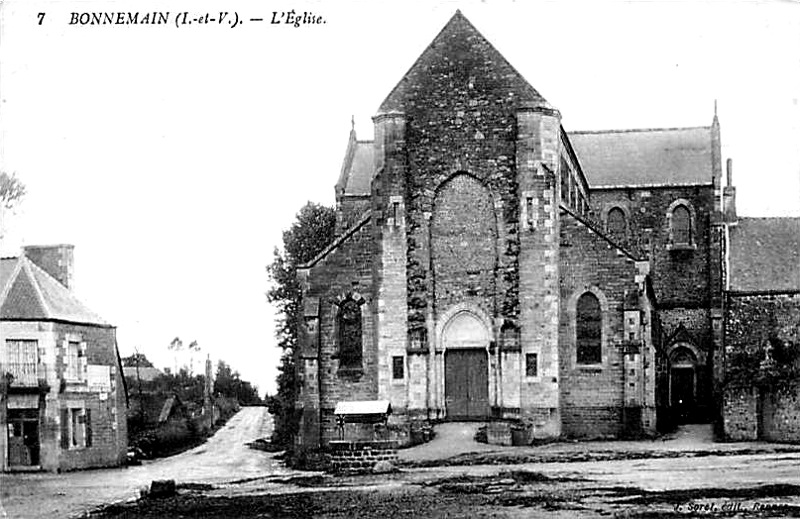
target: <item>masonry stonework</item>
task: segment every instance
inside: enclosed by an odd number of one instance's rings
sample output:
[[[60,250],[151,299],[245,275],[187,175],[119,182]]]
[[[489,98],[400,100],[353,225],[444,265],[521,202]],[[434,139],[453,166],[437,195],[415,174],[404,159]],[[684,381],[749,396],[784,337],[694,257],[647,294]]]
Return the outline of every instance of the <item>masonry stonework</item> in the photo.
[[[319,257],[298,270],[304,289],[304,316],[300,329],[303,378],[300,444],[327,445],[335,436],[334,406],[340,401],[385,400],[393,406],[388,427],[402,443],[431,421],[461,419],[493,421],[491,441],[506,443],[556,437],[625,437],[645,435],[683,423],[717,421],[724,406],[745,400],[721,392],[724,368],[723,292],[728,286],[725,254],[735,217],[732,187],[722,188],[719,120],[703,127],[568,133],[561,124],[561,116],[458,11],[385,99],[374,117],[374,141],[358,140],[353,127],[336,189],[338,237]],[[338,304],[349,297],[362,300],[360,369],[339,366]],[[578,360],[578,322],[583,323],[581,341],[600,340],[599,359]],[[598,302],[599,316],[579,315],[577,300],[588,293]],[[773,414],[785,430],[792,429],[780,404]]]

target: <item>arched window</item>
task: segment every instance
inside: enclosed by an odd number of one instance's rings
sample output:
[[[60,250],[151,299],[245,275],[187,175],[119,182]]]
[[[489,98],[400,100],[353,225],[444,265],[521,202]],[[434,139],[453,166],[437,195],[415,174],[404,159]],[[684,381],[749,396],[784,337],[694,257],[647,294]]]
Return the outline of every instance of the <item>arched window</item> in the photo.
[[[340,304],[337,316],[338,332],[338,340],[340,367],[347,368],[352,368],[361,367],[362,357],[362,320],[360,303],[349,297]]]
[[[673,244],[680,245],[688,245],[692,244],[692,240],[691,217],[689,209],[684,205],[679,205],[674,208],[672,213],[671,224]]]
[[[591,292],[586,292],[577,300],[576,323],[576,334],[577,364],[599,364],[602,360],[601,352],[602,320],[600,303],[597,297]]]
[[[622,209],[618,207],[614,207],[607,213],[607,231],[612,236],[624,240],[627,234],[627,226],[625,214]]]

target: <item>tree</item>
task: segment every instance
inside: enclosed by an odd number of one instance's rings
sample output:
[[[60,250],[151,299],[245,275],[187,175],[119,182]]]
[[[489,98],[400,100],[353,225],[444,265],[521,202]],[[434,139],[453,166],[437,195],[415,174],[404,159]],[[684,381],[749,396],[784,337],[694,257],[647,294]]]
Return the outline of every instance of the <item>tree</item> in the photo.
[[[296,270],[298,266],[312,259],[331,243],[334,237],[335,227],[335,209],[309,202],[297,214],[296,220],[288,230],[283,233],[283,251],[275,249],[273,262],[266,268],[273,284],[267,295],[268,301],[276,305],[280,313],[276,331],[279,346],[283,351],[277,379],[277,394],[269,397],[267,402],[270,412],[275,416],[272,442],[278,445],[289,446],[298,429],[299,417],[295,411],[295,405],[298,395],[298,384],[295,357],[297,342],[297,327],[302,305],[302,294],[296,275]]]
[[[214,393],[226,397],[236,399],[242,405],[262,403],[256,388],[250,382],[242,380],[238,372],[232,370],[230,366],[225,362],[220,360],[217,366],[217,370],[214,382]]]
[[[151,368],[155,366],[147,358],[144,354],[137,352],[127,357],[124,357],[121,359],[123,367],[149,367]]]
[[[5,172],[0,172],[0,204],[6,208],[9,209],[16,205],[24,196],[26,192],[26,189],[23,183],[17,179],[15,174],[10,175]]]

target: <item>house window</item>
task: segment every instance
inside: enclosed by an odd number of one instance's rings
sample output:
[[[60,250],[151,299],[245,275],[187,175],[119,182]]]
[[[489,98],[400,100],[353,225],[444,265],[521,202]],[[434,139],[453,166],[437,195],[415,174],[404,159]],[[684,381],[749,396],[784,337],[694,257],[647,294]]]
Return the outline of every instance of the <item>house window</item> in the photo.
[[[576,338],[577,360],[577,364],[597,364],[601,363],[601,353],[602,321],[600,304],[598,299],[592,292],[586,292],[578,298],[576,317]]]
[[[13,378],[12,383],[25,386],[36,386],[38,378],[38,365],[40,361],[39,356],[38,341],[34,340],[6,340],[7,356],[7,367],[5,371],[11,374]]]
[[[528,353],[525,358],[526,360],[526,377],[538,377],[538,353]]]
[[[77,449],[91,447],[93,442],[91,420],[91,410],[80,408],[61,409],[61,445],[62,449]]]
[[[607,219],[607,231],[612,236],[621,239],[625,239],[627,232],[627,226],[625,214],[622,209],[618,207],[614,207],[608,212]]]
[[[404,378],[404,356],[393,356],[392,359],[392,377],[396,380]]]
[[[65,362],[65,378],[70,381],[81,381],[85,379],[85,367],[86,361],[84,348],[80,342],[74,342],[68,341]]]
[[[362,327],[361,304],[351,297],[349,297],[340,304],[337,318],[338,324],[338,338],[340,367],[349,368],[356,368],[361,367],[362,357]]]
[[[680,245],[688,245],[692,244],[692,240],[691,217],[689,209],[684,205],[678,205],[673,210],[671,220],[671,224],[673,244]]]

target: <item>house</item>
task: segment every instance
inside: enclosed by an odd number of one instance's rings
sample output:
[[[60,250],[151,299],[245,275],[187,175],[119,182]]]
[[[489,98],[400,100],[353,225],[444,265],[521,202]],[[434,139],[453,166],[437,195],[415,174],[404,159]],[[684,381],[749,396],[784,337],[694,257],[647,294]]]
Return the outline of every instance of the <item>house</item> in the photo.
[[[119,465],[124,462],[127,448],[126,397],[116,342],[116,330],[79,301],[72,293],[73,249],[71,245],[24,247],[20,257],[0,259],[0,372],[3,378],[0,384],[0,463],[1,470],[40,470],[57,471]]]
[[[508,424],[523,424],[530,438],[639,436],[689,422],[721,422],[722,416],[728,239],[736,240],[735,191],[728,162],[727,185],[723,187],[720,122],[715,112],[709,126],[578,132],[566,131],[559,112],[515,70],[460,12],[456,13],[381,104],[374,118],[374,141],[359,140],[353,127],[336,185],[337,237],[316,258],[297,269],[304,296],[297,364],[301,389],[297,404],[301,420],[297,443],[312,448],[336,439],[335,407],[341,401],[386,400],[393,410],[390,426],[411,436],[415,428],[435,420],[486,420],[495,425],[502,443],[510,435]]]

